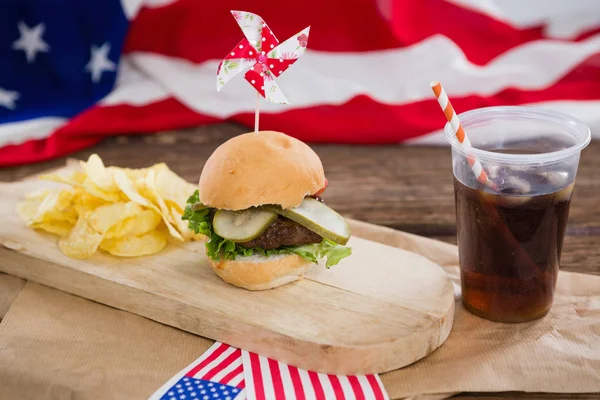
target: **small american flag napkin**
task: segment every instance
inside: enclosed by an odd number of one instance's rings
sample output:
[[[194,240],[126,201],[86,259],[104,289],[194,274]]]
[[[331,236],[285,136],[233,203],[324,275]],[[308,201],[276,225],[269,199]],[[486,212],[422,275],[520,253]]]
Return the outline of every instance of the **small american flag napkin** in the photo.
[[[244,391],[245,383],[243,370],[241,350],[221,343],[217,342],[200,357],[172,378],[148,399],[151,400],[242,400],[246,398]]]
[[[317,373],[301,369],[217,342],[199,358],[171,379],[149,398],[152,400],[277,400],[282,399],[309,400],[343,400],[347,399],[366,400],[388,400],[389,398],[378,375],[342,376]]]

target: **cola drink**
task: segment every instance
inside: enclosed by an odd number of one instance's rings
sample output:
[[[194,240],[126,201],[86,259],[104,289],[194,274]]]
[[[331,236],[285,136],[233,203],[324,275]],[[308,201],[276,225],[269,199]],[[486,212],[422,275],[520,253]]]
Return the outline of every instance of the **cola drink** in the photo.
[[[547,314],[553,302],[561,255],[563,240],[568,217],[573,188],[569,174],[558,166],[540,173],[501,166],[491,171],[494,180],[499,186],[496,192],[476,181],[473,175],[464,175],[467,185],[454,178],[457,225],[457,235],[461,272],[462,302],[469,311],[490,320],[505,322],[522,322],[540,318]]]

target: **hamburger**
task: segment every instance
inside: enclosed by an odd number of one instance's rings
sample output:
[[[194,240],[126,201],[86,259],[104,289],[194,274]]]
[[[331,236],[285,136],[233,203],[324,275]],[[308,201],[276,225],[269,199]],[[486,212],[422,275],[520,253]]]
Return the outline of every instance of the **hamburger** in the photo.
[[[261,290],[274,288],[299,279],[315,264],[323,263],[328,268],[351,254],[351,249],[345,246],[351,236],[350,228],[343,217],[325,204],[321,197],[327,185],[321,160],[307,144],[280,132],[263,131],[243,134],[230,139],[217,148],[208,159],[201,173],[198,189],[188,199],[183,219],[188,221],[189,229],[206,236],[206,253],[215,273],[227,283],[250,290]]]

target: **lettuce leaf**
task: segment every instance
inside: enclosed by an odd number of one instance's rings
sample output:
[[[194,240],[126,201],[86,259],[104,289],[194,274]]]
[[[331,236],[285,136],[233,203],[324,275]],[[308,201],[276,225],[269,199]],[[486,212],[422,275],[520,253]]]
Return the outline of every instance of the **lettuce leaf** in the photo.
[[[319,243],[297,246],[286,246],[275,249],[267,250],[259,247],[249,248],[241,246],[234,242],[221,237],[214,232],[212,225],[213,208],[192,208],[193,205],[200,203],[198,189],[188,198],[186,207],[182,219],[187,220],[189,229],[194,231],[196,234],[200,233],[208,237],[206,244],[207,256],[215,261],[219,261],[223,258],[233,260],[238,256],[250,256],[256,254],[258,255],[269,256],[280,254],[297,254],[308,261],[316,263],[321,259],[326,258],[326,267],[328,268],[339,263],[340,260],[351,255],[351,248],[340,245],[328,239],[324,239]]]

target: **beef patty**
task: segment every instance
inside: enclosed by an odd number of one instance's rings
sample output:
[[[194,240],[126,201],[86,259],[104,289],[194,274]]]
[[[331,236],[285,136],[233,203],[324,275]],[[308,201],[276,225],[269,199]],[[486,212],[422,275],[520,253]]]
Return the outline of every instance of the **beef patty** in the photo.
[[[250,241],[238,244],[245,247],[259,247],[265,249],[275,249],[284,246],[297,246],[306,244],[319,243],[322,241],[322,237],[314,232],[291,220],[281,216],[277,218],[262,235]]]

